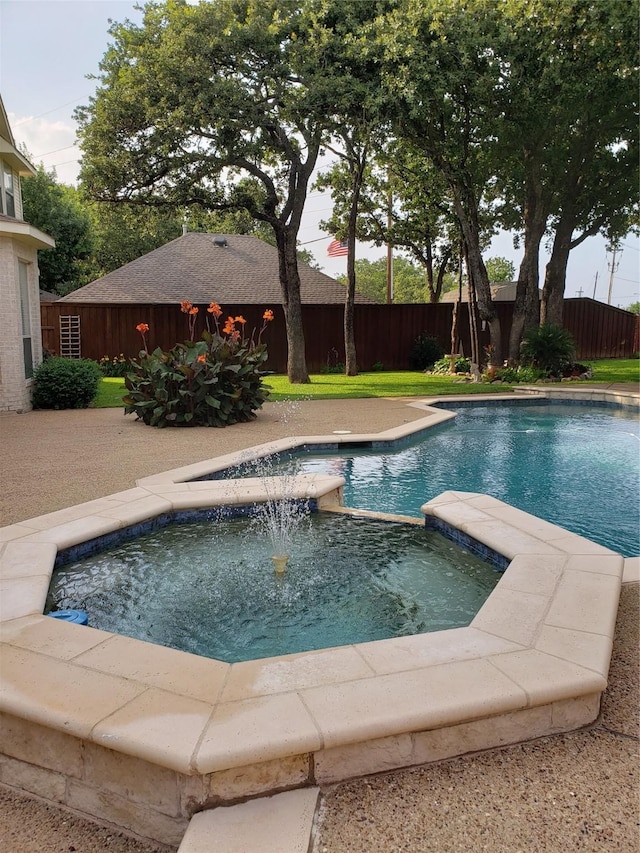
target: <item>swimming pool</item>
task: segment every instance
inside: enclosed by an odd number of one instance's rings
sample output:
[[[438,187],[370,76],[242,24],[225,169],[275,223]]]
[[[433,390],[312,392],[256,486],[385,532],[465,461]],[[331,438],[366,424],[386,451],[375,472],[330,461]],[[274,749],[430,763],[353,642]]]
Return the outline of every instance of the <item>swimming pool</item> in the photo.
[[[282,465],[307,473],[329,473],[346,477],[344,499],[347,506],[381,512],[420,516],[420,505],[446,490],[486,493],[586,537],[629,557],[640,554],[639,535],[640,503],[640,447],[637,415],[628,410],[610,407],[551,403],[529,403],[452,406],[457,417],[396,450],[305,451]]]

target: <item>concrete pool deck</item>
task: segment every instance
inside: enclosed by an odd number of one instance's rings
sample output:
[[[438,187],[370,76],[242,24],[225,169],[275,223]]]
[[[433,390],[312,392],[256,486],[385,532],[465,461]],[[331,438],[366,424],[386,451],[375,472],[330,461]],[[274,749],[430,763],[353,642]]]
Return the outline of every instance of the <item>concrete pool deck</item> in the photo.
[[[528,676],[532,679],[528,685],[520,684],[518,690],[513,685],[518,683],[516,677],[514,680],[514,671],[507,668],[507,671],[501,670],[503,678],[501,677],[504,685],[508,683],[509,690],[507,692],[510,697],[508,701],[511,703],[508,713],[512,713],[516,711],[520,711],[529,712],[533,707],[537,709],[551,705],[558,702],[564,702],[566,698],[562,698],[559,693],[554,694],[552,690],[556,689],[553,686],[554,680],[552,672],[550,675],[548,667],[550,662],[557,662],[559,660],[565,660],[565,675],[566,673],[566,664],[569,663],[571,671],[571,679],[573,679],[573,686],[575,687],[577,680],[584,678],[584,682],[581,682],[583,686],[579,688],[577,695],[584,697],[589,696],[591,697],[601,691],[604,686],[604,678],[606,675],[606,671],[608,668],[608,649],[610,649],[610,644],[613,627],[613,622],[615,619],[615,603],[613,600],[612,595],[617,602],[617,590],[619,583],[619,578],[621,571],[621,561],[613,555],[604,553],[605,549],[599,549],[599,546],[593,546],[590,542],[588,546],[585,544],[588,540],[581,540],[580,543],[576,542],[581,537],[572,537],[569,535],[571,542],[567,542],[567,535],[563,532],[557,533],[558,529],[552,530],[553,525],[547,525],[536,520],[535,529],[523,530],[522,524],[526,520],[521,517],[525,514],[517,514],[512,516],[511,520],[512,524],[510,525],[513,532],[514,528],[517,532],[518,549],[524,547],[525,540],[531,544],[531,540],[526,537],[533,537],[538,543],[534,549],[534,553],[538,552],[546,554],[549,558],[560,555],[564,559],[563,555],[569,555],[567,559],[569,563],[572,558],[571,555],[577,553],[581,555],[580,559],[581,567],[577,567],[575,564],[563,567],[563,578],[556,577],[556,581],[562,583],[562,580],[566,580],[566,577],[571,576],[574,581],[580,581],[580,584],[586,584],[588,589],[581,585],[581,592],[577,591],[583,597],[585,605],[589,605],[589,602],[593,603],[593,589],[591,589],[594,583],[599,584],[599,593],[603,594],[609,598],[610,603],[608,619],[606,618],[602,621],[602,613],[605,608],[599,606],[597,615],[592,608],[589,612],[588,608],[582,613],[582,617],[587,618],[588,616],[589,626],[586,630],[583,622],[582,628],[576,625],[575,621],[571,626],[567,625],[557,624],[557,614],[551,617],[551,622],[546,623],[547,628],[552,630],[547,630],[547,640],[549,640],[549,633],[554,634],[554,642],[557,642],[558,638],[558,632],[562,633],[562,631],[575,633],[576,629],[581,634],[588,634],[590,639],[588,644],[595,641],[595,646],[597,646],[599,650],[596,655],[592,655],[594,646],[590,646],[590,648],[583,647],[581,650],[576,648],[575,641],[573,644],[573,651],[571,653],[574,659],[572,660],[566,656],[567,646],[566,642],[564,642],[564,657],[560,657],[557,646],[551,648],[551,650],[543,650],[542,653],[545,657],[545,666],[539,669],[536,676],[535,667],[533,669],[527,668]],[[439,506],[442,507],[438,511],[448,515],[453,511],[458,511],[458,516],[457,521],[461,523],[474,525],[475,524],[485,525],[485,527],[493,529],[491,535],[495,535],[495,528],[496,518],[491,515],[491,511],[494,510],[500,515],[504,513],[504,508],[493,505],[493,507],[488,503],[486,498],[478,498],[471,496],[451,495],[441,500]],[[508,658],[514,661],[519,654],[522,658],[523,650],[530,647],[524,644],[528,642],[524,636],[528,630],[532,630],[530,625],[528,628],[521,624],[513,625],[515,624],[508,625],[504,625],[500,628],[496,628],[495,622],[489,626],[491,630],[487,630],[487,626],[492,617],[490,616],[492,615],[485,613],[483,617],[481,612],[480,616],[486,620],[482,627],[475,629],[482,634],[486,634],[486,636],[491,637],[492,642],[495,642],[497,636],[500,638],[498,645],[502,644],[499,649],[497,646],[491,650],[491,654],[501,657],[503,664]],[[325,749],[325,754],[324,758],[326,758],[326,749],[332,750],[330,749],[344,748],[345,744],[349,746],[349,739],[345,740],[344,734],[340,732],[341,726],[344,730],[344,726],[340,720],[340,725],[336,728],[335,714],[333,715],[334,719],[332,719],[332,715],[328,710],[325,716],[325,722],[322,724],[320,719],[323,714],[321,707],[317,706],[315,712],[315,717],[312,710],[311,714],[314,724],[313,726],[307,728],[307,735],[302,730],[298,732],[298,736],[302,738],[301,742],[304,741],[305,747],[312,746],[312,742],[315,737],[315,743],[320,745],[321,749]],[[325,769],[325,775],[322,782],[325,784],[333,778],[345,778],[345,776],[354,775],[362,775],[362,772],[369,772],[372,770],[377,770],[384,769],[395,766],[402,766],[402,764],[416,764],[434,757],[432,754],[421,757],[420,749],[414,754],[409,756],[409,760],[407,762],[407,750],[410,745],[406,743],[397,743],[393,745],[395,750],[395,757],[386,756],[382,763],[381,767],[379,763],[377,765],[372,767],[369,758],[369,765],[364,767],[360,764],[359,768],[354,771],[356,772],[351,772],[348,767],[346,768],[348,772],[345,773],[345,756],[343,755],[338,756],[335,752],[333,757],[337,759],[337,763],[336,766],[339,766],[339,773],[342,774],[337,777],[332,777],[330,772],[326,774],[326,766]],[[57,532],[56,535],[60,534],[61,530],[61,526],[58,522],[65,521],[62,526],[67,525],[67,530],[64,535],[67,536],[69,532],[68,525],[76,523],[76,518],[72,521],[69,520],[69,512],[65,513],[62,513],[56,518],[49,517],[47,524],[41,519],[33,520],[25,524],[25,516],[18,520],[16,527],[20,528],[24,527],[28,528],[28,532],[21,535],[12,540],[12,541],[20,543],[20,540],[23,540],[22,544],[26,544],[27,539],[29,539],[30,543],[29,547],[32,547],[34,544],[39,543],[39,545],[46,544],[52,545],[50,541],[47,543],[43,543],[42,539],[47,537],[43,537],[44,530],[48,527],[48,529],[57,528]],[[166,690],[167,686],[166,684],[159,687],[155,685],[151,687],[146,681],[143,681],[144,687],[140,692],[134,692],[130,697],[127,693],[124,697],[120,696],[117,700],[118,702],[122,701],[118,707],[123,709],[127,707],[131,710],[133,709],[135,712],[133,716],[137,715],[143,705],[146,709],[145,714],[148,715],[154,705],[153,698],[159,698],[159,694],[152,692],[155,690]],[[70,650],[73,652],[69,658],[70,646],[67,647],[67,655],[65,662],[68,666],[69,660],[83,659],[80,664],[86,669],[87,667],[95,673],[97,671],[103,671],[104,659],[96,665],[95,658],[92,663],[88,660],[87,655],[90,657],[95,650],[104,643],[109,644],[113,639],[117,642],[123,640],[123,638],[117,638],[110,637],[106,638],[102,638],[94,644],[92,642],[89,648],[85,648],[81,650],[75,649]],[[407,671],[406,663],[404,663],[399,666],[397,662],[395,664],[391,663],[391,670],[388,669],[390,665],[388,661],[383,665],[387,667],[386,673],[376,673],[376,678],[371,678],[371,670],[367,671],[360,669],[358,673],[350,672],[346,679],[346,683],[353,684],[357,682],[363,683],[367,681],[376,681],[378,685],[382,685],[385,678],[395,678],[394,672],[397,676],[397,672],[404,673]],[[385,724],[384,720],[385,714],[384,708],[380,708],[376,715],[373,715],[377,718],[375,719],[367,721],[368,732],[367,737],[377,739],[389,737],[395,737],[395,735],[389,735],[387,730],[385,728]],[[320,706],[324,703],[327,703],[327,697],[323,694],[326,694],[326,685],[323,684],[319,689],[317,684],[314,688],[314,685],[295,683],[296,693],[299,689],[303,693],[308,692],[305,697],[312,705],[315,697],[316,704],[320,702]],[[154,494],[154,499],[168,500],[168,494],[166,490],[169,486],[174,486],[175,484],[171,483],[167,483],[166,478],[155,476],[150,476],[145,484],[137,486],[140,488],[153,488],[156,490]],[[26,632],[32,639],[25,639],[26,636],[23,632],[22,636],[23,637],[22,641],[15,644],[16,648],[12,649],[19,655],[27,651],[34,654],[43,654],[42,647],[38,653],[34,652],[33,645],[34,641],[37,646],[40,640],[36,641],[35,634],[37,631],[43,629],[37,629],[33,627],[33,623],[31,623],[31,631]],[[591,721],[594,717],[594,710],[593,699],[590,699],[580,703],[583,707],[578,715],[573,717],[568,726],[570,728],[585,722]],[[88,513],[94,520],[96,515],[102,517],[102,523],[104,520],[105,514],[108,514],[112,522],[114,518],[118,516],[118,514],[115,510],[114,500],[112,498],[110,501],[106,501],[107,504],[111,503],[111,506],[105,506],[105,501],[98,501],[99,507],[94,506],[90,509],[97,511]],[[191,484],[186,488],[182,486],[176,491],[174,488],[174,493],[177,497],[178,492],[182,495],[182,499],[184,500],[185,493],[190,493],[192,496],[194,492],[202,492],[213,487],[213,484],[209,483],[208,484],[202,483],[197,484]],[[100,763],[101,758],[104,759],[104,756],[97,755],[99,751],[93,750],[93,757],[91,757],[92,753],[92,749],[90,746],[85,748],[85,753],[84,760],[86,766],[87,760],[87,754],[89,757],[89,764],[93,763],[93,770],[96,771],[96,765]],[[541,596],[540,588],[534,591],[523,589],[522,577],[514,581],[516,588],[510,591],[519,594],[525,593],[525,595],[532,596]],[[549,730],[534,729],[532,733],[530,726],[525,732],[521,732],[520,735],[515,738],[518,741],[536,734],[545,734]],[[92,735],[99,736],[100,734],[100,726],[97,724],[106,717],[112,716],[109,712],[103,708],[101,709],[102,715],[100,720],[96,721],[91,730]],[[123,503],[130,502],[136,503],[139,497],[141,501],[146,500],[148,503],[148,494],[144,499],[139,495],[132,494],[137,490],[129,490]],[[9,630],[10,635],[17,626],[18,619],[40,619],[41,624],[44,621],[42,617],[32,616],[27,616],[23,617],[16,617],[16,619],[10,621],[14,623]],[[439,665],[449,666],[448,662],[443,665],[442,660],[432,660],[426,664],[431,668],[431,674],[432,676]],[[487,743],[480,740],[473,741],[472,737],[472,742],[469,748],[470,750],[482,748],[485,746],[494,745],[491,743]],[[465,668],[465,676],[463,679],[461,669],[459,674],[460,676],[460,695],[465,689],[468,694],[470,692],[466,690],[467,684],[467,679],[466,677],[468,674]],[[231,703],[234,702],[245,702],[250,698],[254,698],[256,697],[238,696],[233,696],[230,698],[228,693],[227,698],[227,702]],[[196,711],[199,709],[194,710],[194,706],[190,705],[188,709],[184,703],[179,711],[180,714],[193,713],[197,715]],[[120,734],[130,728],[131,719],[127,719],[125,714],[125,718],[121,718],[122,727]],[[382,694],[376,694],[384,699],[384,694],[393,689],[393,685],[389,682],[382,689]],[[57,710],[60,715],[60,719],[69,717],[68,708],[58,708]],[[343,412],[343,418],[340,422],[340,426],[344,426],[345,429],[349,428],[348,421],[347,412]],[[418,710],[416,705],[416,709],[405,708],[403,712],[409,715],[413,714],[420,714],[422,710]],[[463,712],[466,714],[470,713],[471,715],[469,719],[478,719],[477,708]],[[366,661],[366,649],[356,660],[357,665],[361,667],[363,659]],[[391,657],[398,657],[402,658],[403,654],[406,657],[406,650],[404,653],[400,650],[396,650],[391,655]],[[479,693],[475,698],[475,701],[479,701],[481,704],[486,701],[486,691],[481,697]],[[545,612],[552,612],[553,602],[549,600],[549,608],[542,607],[541,602],[537,602]],[[36,712],[35,708],[37,703],[34,702],[29,713],[30,717],[36,715],[42,711]],[[358,408],[354,406],[354,401],[348,401],[351,411],[349,415],[352,419],[354,415],[353,409]],[[561,714],[565,714],[566,708],[562,708],[556,707],[556,716],[559,718]],[[572,588],[573,592],[565,587],[564,594],[572,598],[576,588]],[[124,680],[128,682],[123,688],[130,689],[132,680],[131,674]],[[102,733],[107,737],[107,742],[109,742],[108,737],[114,737],[114,731],[108,730]],[[519,633],[517,637],[512,636],[504,636],[507,631],[513,632],[514,630]],[[422,671],[425,667],[425,663],[423,659],[420,666],[415,667],[415,671]],[[23,671],[24,661],[21,657],[20,664],[15,670]],[[277,740],[278,732],[276,731],[271,742],[272,747]],[[336,661],[330,661],[329,669],[334,671],[335,667]],[[411,420],[415,418],[411,417],[406,418],[407,409],[403,410],[405,415],[401,420]],[[365,415],[367,424],[370,429],[372,426],[371,419]],[[491,709],[488,709],[489,715],[495,717],[495,708]],[[472,705],[474,700],[473,696],[467,696],[466,698]],[[391,716],[398,717],[397,708],[394,708]],[[498,673],[491,669],[491,674],[494,679],[497,677]],[[387,401],[377,401],[380,408],[384,409],[385,405],[380,405]],[[517,553],[523,553],[517,549],[508,555],[513,556]],[[153,753],[151,756],[152,761],[158,758],[157,753]],[[172,839],[168,835],[163,836],[163,840],[172,841]],[[261,763],[264,770],[265,759],[264,754],[262,754],[262,759]],[[205,768],[211,769],[207,764],[203,764],[201,769],[206,772]],[[581,655],[579,662],[576,663],[575,656],[577,654]],[[322,733],[323,742],[319,741],[318,738],[319,733]],[[162,489],[163,487],[165,491],[160,495],[156,489]],[[596,559],[598,563],[597,567],[594,567],[592,560]],[[418,413],[417,417],[424,417],[424,411]],[[355,428],[351,431],[356,432],[357,430],[357,423],[352,423]],[[392,745],[388,743],[385,745],[379,744],[380,747],[388,747]],[[315,417],[313,419],[314,424],[317,424],[319,418]],[[10,710],[16,711],[15,704],[12,704]],[[411,748],[416,749],[416,742],[414,737],[414,742]],[[559,607],[559,612],[562,612],[567,608],[563,607]],[[76,783],[76,795],[77,795],[80,787]],[[28,419],[31,415],[27,416],[22,416],[21,420]],[[136,701],[140,706],[136,712],[135,709]],[[45,653],[45,657],[51,658],[51,653]],[[449,754],[455,754],[455,752],[446,752],[446,749],[443,755]],[[84,735],[78,730],[76,734],[81,737]],[[76,637],[82,636],[76,631],[74,635]],[[361,412],[360,417],[360,423],[361,425],[363,416]],[[388,647],[385,651],[385,656],[388,657]],[[55,413],[57,417],[66,413]],[[528,598],[528,604],[532,604],[532,599]],[[472,659],[476,659],[478,654],[472,655]],[[579,715],[584,712],[586,714],[586,718]],[[43,721],[41,719],[36,725],[41,725]],[[500,743],[505,741],[498,738],[497,742]],[[149,836],[148,832],[142,832],[141,834]],[[141,425],[136,425],[139,427],[148,431],[147,428],[141,427]],[[485,667],[484,674],[486,679],[487,671]],[[76,715],[75,723],[82,722],[78,720]],[[406,732],[412,729],[410,725],[409,729],[404,728]],[[92,743],[94,742],[91,737],[87,739]],[[64,474],[60,476],[63,481],[65,479]],[[461,720],[459,718],[456,724],[461,724]],[[136,735],[135,739],[139,746],[139,741]],[[504,591],[506,591],[509,595],[509,591],[506,586]],[[76,774],[75,778],[77,783],[79,777]],[[291,784],[291,780],[284,785],[286,786]],[[23,628],[20,628],[20,632],[22,632],[25,624],[23,622]],[[362,756],[356,760],[362,762]],[[14,772],[17,769],[14,763],[13,768]],[[44,414],[46,413],[32,413],[35,415]],[[174,695],[178,695],[169,690],[168,692]],[[267,725],[266,721],[262,721],[261,724]],[[3,781],[7,781],[6,776],[3,776]],[[573,575],[578,575],[581,577],[577,578],[573,577]],[[456,705],[460,708],[460,703],[457,701]],[[565,567],[567,570],[566,576],[564,576]],[[309,706],[305,706],[308,713],[309,711]],[[558,587],[554,587],[554,591],[558,591]],[[14,529],[13,533],[21,532]],[[299,773],[300,767],[294,772]],[[31,541],[35,536],[36,538],[35,542]],[[461,629],[468,632],[471,629]],[[119,655],[122,657],[122,647]],[[436,654],[442,655],[442,650]],[[379,668],[380,662],[378,659],[377,665]],[[45,678],[46,673],[45,673],[40,675]],[[233,784],[238,785],[237,779]],[[602,606],[602,599],[598,603]],[[250,681],[254,679],[253,674],[250,679]],[[166,830],[168,825],[166,823],[164,829]],[[459,515],[461,511],[464,518]],[[447,683],[449,686],[450,682],[447,678]],[[312,695],[314,690],[316,690],[316,694]],[[597,706],[595,709],[595,714],[597,714]],[[557,731],[558,727],[551,729]],[[396,410],[395,415],[398,415],[398,410]],[[34,532],[35,527],[37,527],[37,532]],[[281,691],[276,695],[281,696]],[[463,719],[468,719],[463,714]],[[551,718],[544,724],[547,725]],[[416,721],[411,720],[411,725]],[[419,721],[421,726],[424,721]],[[319,404],[309,404],[313,406],[313,405],[317,406]],[[22,520],[23,524],[19,524],[20,520]],[[606,564],[606,570],[602,569]],[[520,607],[522,607],[522,601],[520,601]],[[574,621],[576,617],[574,613],[573,617]],[[202,698],[195,701],[203,701]],[[145,758],[149,759],[149,753]],[[336,408],[334,406],[334,413],[336,412]],[[593,660],[597,658],[596,664]],[[369,665],[371,669],[371,663],[369,660]],[[166,753],[164,757],[166,764]],[[145,511],[149,510],[148,505]],[[534,697],[537,691],[537,698]],[[3,422],[1,428],[4,426],[4,420]],[[499,523],[504,524],[504,520]],[[528,520],[526,524],[531,524]],[[579,548],[576,553],[575,548]],[[447,643],[447,647],[452,644]],[[240,678],[240,682],[242,682],[243,678]],[[36,722],[32,718],[31,722]],[[358,724],[359,720],[356,720],[356,724]],[[595,552],[591,549],[596,548]],[[499,665],[496,669],[500,670]],[[187,500],[193,500],[192,497]],[[267,695],[273,696],[273,693]],[[181,771],[184,772],[184,766]],[[593,581],[596,576],[597,580]],[[370,401],[362,401],[366,403]],[[258,426],[254,424],[250,426]],[[570,548],[566,547],[570,544]],[[532,554],[530,550],[528,554]],[[70,628],[74,626],[66,626]],[[13,643],[9,644],[13,647]],[[461,664],[459,660],[457,664]],[[116,710],[112,709],[116,714]],[[273,719],[273,715],[271,715],[271,719]],[[494,735],[494,743],[495,741],[495,733]],[[304,738],[308,738],[305,742]],[[351,755],[351,759],[355,756]],[[26,761],[27,765],[30,761]],[[140,829],[138,826],[138,830],[140,833]],[[617,564],[614,566],[614,561]],[[86,638],[83,638],[83,643]],[[588,660],[585,659],[585,654]],[[572,703],[575,700],[571,699]],[[333,770],[334,774],[337,771]],[[106,785],[107,789],[110,786]],[[69,804],[74,806],[74,803]],[[76,803],[76,808],[79,808]],[[601,621],[597,622],[599,618]],[[568,644],[571,646],[572,642]],[[235,688],[237,690],[237,683]],[[228,770],[232,768],[225,768]],[[224,685],[227,686],[228,682]],[[72,414],[78,414],[77,412]],[[153,434],[157,436],[157,433]],[[48,522],[54,522],[52,524]],[[545,561],[549,563],[549,560]],[[536,633],[535,629],[533,633]],[[565,641],[567,639],[565,635]],[[580,638],[584,640],[584,637]],[[553,658],[553,661],[549,660]],[[375,665],[373,668],[375,671]],[[504,707],[502,710],[506,710]],[[450,719],[449,722],[453,722]],[[245,745],[245,751],[246,749],[246,743]],[[298,785],[299,783],[293,783]],[[389,641],[384,641],[388,643]],[[327,654],[323,652],[322,654]],[[575,711],[575,706],[573,710]],[[432,743],[431,747],[433,747]]]

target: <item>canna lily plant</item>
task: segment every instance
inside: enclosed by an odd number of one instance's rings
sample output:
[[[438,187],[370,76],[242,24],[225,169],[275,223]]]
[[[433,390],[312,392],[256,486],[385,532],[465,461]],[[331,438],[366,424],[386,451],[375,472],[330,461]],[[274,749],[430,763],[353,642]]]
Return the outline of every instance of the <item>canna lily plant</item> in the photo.
[[[126,414],[135,413],[145,424],[158,427],[175,426],[225,426],[254,419],[270,393],[263,383],[263,366],[268,356],[266,344],[262,342],[263,333],[275,316],[270,309],[264,311],[262,326],[247,339],[245,332],[246,320],[243,316],[228,317],[220,329],[221,307],[212,301],[207,309],[206,328],[199,340],[195,340],[195,324],[199,309],[185,299],[179,307],[187,316],[189,339],[167,351],[157,348],[150,354],[147,344],[148,323],[140,323],[135,327],[142,337],[143,346],[137,360],[131,360],[131,369],[124,379],[128,394],[123,399]]]

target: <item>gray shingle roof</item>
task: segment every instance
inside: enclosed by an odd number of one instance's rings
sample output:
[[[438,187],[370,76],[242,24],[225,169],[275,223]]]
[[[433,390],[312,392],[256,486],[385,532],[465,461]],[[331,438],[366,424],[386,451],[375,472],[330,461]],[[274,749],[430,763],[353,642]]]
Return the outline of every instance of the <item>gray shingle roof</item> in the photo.
[[[121,303],[178,303],[185,298],[198,305],[215,301],[221,304],[282,304],[282,299],[279,281],[277,249],[256,237],[243,235],[218,235],[190,232],[63,297],[62,302]],[[301,298],[304,304],[344,303],[346,289],[334,279],[304,264],[300,264]],[[216,236],[226,239],[227,246],[222,248],[215,245]],[[365,297],[356,297],[357,302],[371,302]]]

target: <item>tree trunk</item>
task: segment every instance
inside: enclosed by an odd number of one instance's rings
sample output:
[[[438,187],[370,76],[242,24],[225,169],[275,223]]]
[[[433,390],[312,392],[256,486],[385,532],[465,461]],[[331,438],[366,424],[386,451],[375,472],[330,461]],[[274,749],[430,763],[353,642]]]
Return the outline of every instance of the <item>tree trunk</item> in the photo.
[[[450,373],[455,373],[455,365],[458,353],[458,329],[459,311],[462,300],[462,287],[463,275],[462,271],[463,265],[463,257],[462,246],[460,246],[458,264],[458,293],[452,314],[450,357]]]
[[[356,354],[354,326],[356,276],[355,271],[355,227],[353,230],[349,227],[347,266],[347,289],[344,312],[344,335],[345,357],[345,376],[355,376],[358,372]]]
[[[438,270],[435,287],[432,288],[432,292],[430,294],[430,301],[433,305],[438,303],[442,294],[442,290],[445,272],[451,255],[450,249],[446,249],[441,258]]]
[[[480,369],[481,365],[480,348],[478,329],[477,295],[473,278],[469,265],[468,252],[467,246],[464,244],[464,251],[465,263],[467,267],[468,312],[468,316],[470,336],[470,352],[471,372],[474,380],[478,381],[480,377]]]
[[[299,271],[298,271],[295,234],[289,229],[283,228],[276,231],[276,237],[279,259],[279,275],[283,300],[288,350],[287,359],[287,373],[289,381],[293,384],[310,383],[306,362],[305,344],[302,318]]]
[[[429,302],[434,305],[438,300],[434,285],[433,264],[433,256],[430,236],[427,232],[426,237],[426,263],[425,267],[426,271],[427,289],[429,296]]]
[[[352,256],[354,248],[350,237],[349,240],[349,254],[347,260],[347,291],[344,312],[344,335],[345,357],[345,375],[350,376],[356,376],[358,372],[355,342],[354,322],[355,306],[355,285],[356,281],[355,272],[355,260]]]
[[[574,223],[573,209],[563,211],[555,233],[551,257],[546,267],[542,298],[540,319],[542,324],[562,326],[563,305],[566,274]]]
[[[487,323],[490,333],[491,347],[490,364],[497,367],[502,367],[502,344],[500,323],[491,294],[487,272],[482,257],[480,242],[477,204],[472,192],[455,183],[450,183],[454,201],[454,207],[461,229],[465,246],[470,287],[472,284],[476,293],[478,312],[481,320]]]
[[[521,343],[525,330],[539,325],[540,318],[539,279],[539,248],[546,226],[547,212],[543,200],[543,187],[535,174],[529,174],[527,178],[527,188],[523,213],[524,225],[524,254],[520,265],[510,334],[508,358],[510,366],[516,365],[519,361]]]
[[[366,145],[359,158],[352,157],[350,164],[352,175],[352,190],[347,233],[348,248],[347,263],[347,289],[345,301],[344,320],[345,376],[356,376],[358,372],[355,339],[354,324],[356,281],[355,262],[355,249],[357,224],[360,195],[367,157]]]

